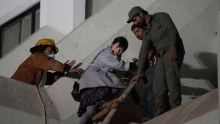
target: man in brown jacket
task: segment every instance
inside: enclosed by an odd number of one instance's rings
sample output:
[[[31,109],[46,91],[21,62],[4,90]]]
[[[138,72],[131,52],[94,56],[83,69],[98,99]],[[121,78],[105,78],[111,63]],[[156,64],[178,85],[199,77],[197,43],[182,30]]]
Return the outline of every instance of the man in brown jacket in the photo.
[[[38,87],[42,87],[46,84],[50,84],[56,81],[59,77],[64,75],[66,71],[67,72],[72,72],[81,73],[83,70],[79,68],[70,68],[75,64],[75,60],[72,61],[68,63],[63,64],[60,62],[54,59],[55,58],[55,54],[58,52],[58,48],[56,47],[53,39],[42,39],[37,42],[35,46],[30,49],[31,54],[18,68],[11,78],[26,83],[30,84],[35,85]],[[56,73],[46,72],[49,70],[56,71]]]

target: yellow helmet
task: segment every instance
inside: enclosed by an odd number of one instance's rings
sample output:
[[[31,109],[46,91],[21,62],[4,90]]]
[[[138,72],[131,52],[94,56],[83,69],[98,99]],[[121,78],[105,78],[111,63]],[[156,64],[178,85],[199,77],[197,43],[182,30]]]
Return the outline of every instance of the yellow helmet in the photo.
[[[55,46],[55,43],[53,39],[41,39],[34,45],[37,46],[44,45],[48,45]]]
[[[54,40],[52,39],[40,39],[35,45],[35,46],[30,49],[31,53],[35,53],[33,52],[38,51],[36,50],[43,46],[52,46],[54,48],[54,52],[55,54],[59,51],[55,44]]]

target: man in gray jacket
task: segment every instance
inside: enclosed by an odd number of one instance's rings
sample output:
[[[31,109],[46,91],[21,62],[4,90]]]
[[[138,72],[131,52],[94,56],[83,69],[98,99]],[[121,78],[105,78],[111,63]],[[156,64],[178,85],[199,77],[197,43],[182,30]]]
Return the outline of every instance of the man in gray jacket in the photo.
[[[131,9],[128,15],[129,17],[127,23],[133,22],[135,24],[145,26],[143,39],[139,55],[139,61],[137,73],[131,80],[132,81],[139,80],[142,76],[145,70],[148,63],[146,58],[147,58],[150,47],[154,46],[159,54],[160,56],[155,68],[153,85],[154,109],[154,116],[157,116],[165,112],[166,107],[165,102],[165,96],[167,95],[167,91],[169,91],[169,101],[172,109],[180,105],[182,100],[181,96],[180,85],[180,67],[183,61],[184,56],[185,52],[182,40],[180,37],[175,25],[170,17],[167,13],[162,12],[153,14],[154,15],[149,15],[147,11],[138,6]]]

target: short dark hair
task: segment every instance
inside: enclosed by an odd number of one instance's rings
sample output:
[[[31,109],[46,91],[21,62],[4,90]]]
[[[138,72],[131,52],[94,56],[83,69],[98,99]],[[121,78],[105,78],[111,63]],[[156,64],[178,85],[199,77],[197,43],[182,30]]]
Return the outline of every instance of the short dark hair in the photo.
[[[128,47],[128,43],[127,39],[122,36],[118,36],[120,37],[117,37],[113,40],[112,44],[119,43],[119,46],[125,50],[123,51],[126,51]]]
[[[131,31],[133,31],[136,27],[141,28],[142,28],[144,27],[138,24],[133,24],[131,27]]]

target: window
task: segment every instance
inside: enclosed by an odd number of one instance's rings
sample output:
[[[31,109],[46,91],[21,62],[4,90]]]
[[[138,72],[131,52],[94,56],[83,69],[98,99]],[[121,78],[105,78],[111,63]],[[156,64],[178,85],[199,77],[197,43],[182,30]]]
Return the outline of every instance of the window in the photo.
[[[23,41],[29,36],[37,30],[39,29],[39,21],[40,13],[39,9],[40,7],[40,3],[37,4],[23,13],[12,19],[1,26],[0,27],[0,57],[4,56],[6,54],[12,49]]]

